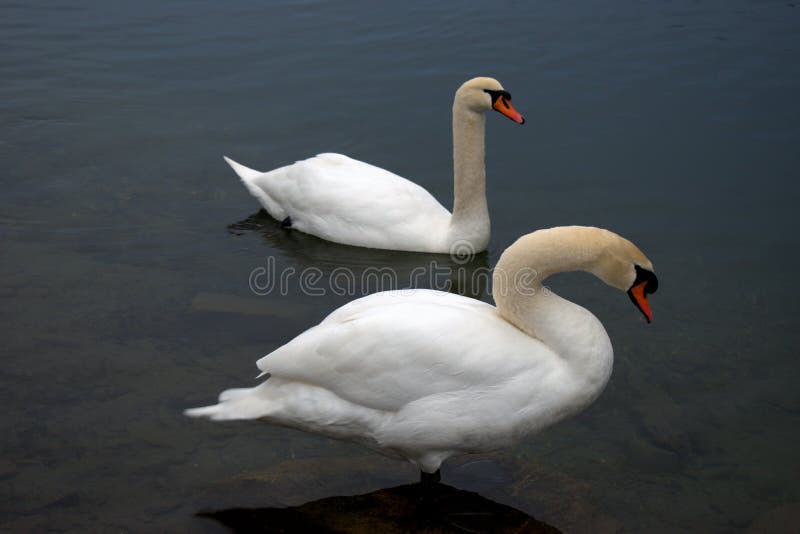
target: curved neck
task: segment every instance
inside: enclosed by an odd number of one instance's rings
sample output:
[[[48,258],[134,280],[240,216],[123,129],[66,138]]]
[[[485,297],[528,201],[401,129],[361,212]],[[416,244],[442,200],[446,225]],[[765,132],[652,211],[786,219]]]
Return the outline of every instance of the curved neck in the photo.
[[[485,115],[462,107],[457,100],[453,107],[454,204],[451,222],[451,234],[455,232],[454,238],[467,238],[485,233],[488,242],[489,216],[485,188]]]
[[[602,275],[604,267],[604,252],[605,235],[601,229],[580,227],[563,227],[535,232],[522,237],[503,253],[493,273],[493,296],[501,316],[527,334],[540,340],[570,363],[585,369],[596,369],[596,376],[601,379],[611,371],[608,357],[611,353],[610,341],[601,323],[587,310],[554,294],[541,284],[546,278],[554,273],[580,270]]]

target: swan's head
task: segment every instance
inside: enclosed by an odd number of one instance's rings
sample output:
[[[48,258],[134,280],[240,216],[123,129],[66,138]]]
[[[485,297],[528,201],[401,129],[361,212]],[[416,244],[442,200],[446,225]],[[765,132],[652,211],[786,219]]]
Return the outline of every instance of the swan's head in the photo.
[[[632,301],[645,317],[648,323],[652,321],[652,314],[648,300],[648,295],[656,292],[658,285],[658,280],[653,270],[653,266],[649,259],[630,241],[610,231],[597,229],[603,234],[600,239],[605,242],[603,247],[592,271],[596,275],[609,285],[626,292]]]
[[[516,284],[523,280],[519,273],[533,273],[533,282],[540,284],[548,277],[559,272],[584,271],[592,273],[610,286],[626,292],[648,322],[652,321],[652,314],[647,297],[658,289],[658,281],[651,262],[632,242],[608,230],[594,227],[576,226],[564,226],[539,230],[521,237],[502,254],[494,271],[493,294],[498,307],[508,309],[518,306],[511,301],[520,296],[511,284]]]
[[[496,79],[485,77],[478,77],[467,81],[457,90],[455,98],[455,106],[463,106],[477,113],[483,113],[492,109],[499,112],[519,124],[524,124],[525,118],[511,106],[511,96]]]

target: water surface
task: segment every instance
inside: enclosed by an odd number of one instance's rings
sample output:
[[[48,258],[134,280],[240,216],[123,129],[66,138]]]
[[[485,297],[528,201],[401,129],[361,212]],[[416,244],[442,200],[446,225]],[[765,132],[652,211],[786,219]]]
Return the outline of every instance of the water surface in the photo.
[[[652,301],[656,321],[646,326],[627,298],[586,275],[562,275],[551,281],[553,289],[590,309],[604,322],[615,347],[615,372],[603,396],[583,414],[500,454],[451,462],[444,468],[444,480],[570,531],[742,531],[800,507],[798,328],[795,231],[800,161],[800,7],[787,1],[678,2],[439,3],[381,7],[365,2],[143,2],[127,5],[92,2],[3,2],[0,8],[0,159],[0,268],[3,434],[0,444],[0,522],[4,530],[213,530],[220,528],[195,513],[236,507],[297,505],[330,496],[365,493],[415,480],[414,468],[344,443],[266,425],[197,423],[181,416],[183,408],[209,402],[223,388],[251,384],[256,360],[353,298],[347,295],[308,296],[296,282],[282,294],[257,295],[248,287],[251,272],[273,260],[277,269],[319,267],[325,278],[339,265],[361,272],[371,266],[389,266],[404,274],[431,261],[427,256],[350,249],[287,233],[269,222],[236,225],[259,209],[221,159],[223,154],[264,170],[324,151],[340,151],[412,178],[450,206],[452,191],[450,112],[453,91],[468,77],[488,74],[501,80],[528,121],[522,128],[494,113],[487,121],[488,191],[493,227],[490,249],[472,268],[492,267],[504,248],[523,233],[553,225],[584,224],[607,227],[635,241],[653,261],[662,286]],[[484,287],[472,293],[487,300]]]

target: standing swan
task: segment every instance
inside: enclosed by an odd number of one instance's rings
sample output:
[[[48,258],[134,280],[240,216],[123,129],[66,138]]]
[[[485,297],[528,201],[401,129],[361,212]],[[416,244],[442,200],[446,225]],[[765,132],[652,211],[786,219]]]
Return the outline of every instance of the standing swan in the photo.
[[[267,380],[256,387],[223,391],[216,405],[186,410],[186,415],[221,420],[255,419],[361,443],[385,455],[408,459],[426,473],[436,473],[443,461],[454,454],[490,451],[505,447],[585,408],[601,393],[612,371],[613,349],[604,327],[591,312],[542,288],[543,279],[557,272],[583,270],[594,274],[610,286],[626,291],[649,322],[652,317],[647,297],[658,285],[651,263],[633,243],[604,229],[574,226],[542,230],[523,236],[504,252],[493,274],[496,306],[450,293],[428,290],[404,290],[376,293],[349,303],[330,314],[322,322],[256,362]]]
[[[363,247],[418,252],[449,253],[454,245],[470,248],[470,253],[486,250],[490,234],[490,223],[485,192],[485,169],[484,162],[485,112],[493,108],[521,125],[525,120],[510,104],[511,97],[496,79],[480,77],[465,82],[456,92],[453,107],[454,206],[452,215],[426,190],[412,182],[385,170],[340,154],[326,153],[263,174],[224,157],[247,188],[269,214],[284,225],[333,242]]]

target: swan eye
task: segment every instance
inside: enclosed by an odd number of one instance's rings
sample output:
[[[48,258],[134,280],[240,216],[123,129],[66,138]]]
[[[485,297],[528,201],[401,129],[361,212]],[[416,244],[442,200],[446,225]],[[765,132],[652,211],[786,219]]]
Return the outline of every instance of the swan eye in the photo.
[[[637,265],[634,265],[636,273],[636,278],[632,286],[633,287],[645,282],[644,291],[647,294],[652,294],[656,292],[658,288],[658,279],[654,273]]]
[[[511,94],[504,90],[494,90],[484,89],[484,92],[488,93],[492,100],[493,105],[498,99],[502,97],[506,102],[511,102]]]
[[[647,296],[649,294],[655,293],[658,287],[658,281],[654,273],[637,265],[634,265],[636,272],[636,278],[627,293],[631,300],[642,313],[649,324],[652,320],[652,314]]]

